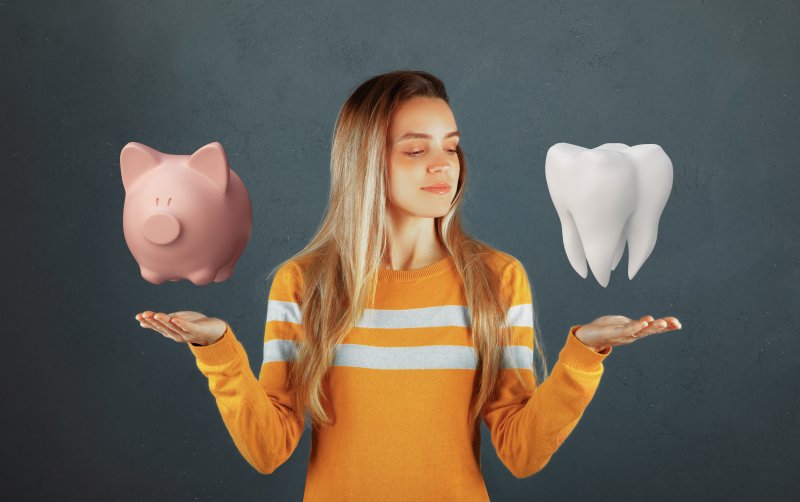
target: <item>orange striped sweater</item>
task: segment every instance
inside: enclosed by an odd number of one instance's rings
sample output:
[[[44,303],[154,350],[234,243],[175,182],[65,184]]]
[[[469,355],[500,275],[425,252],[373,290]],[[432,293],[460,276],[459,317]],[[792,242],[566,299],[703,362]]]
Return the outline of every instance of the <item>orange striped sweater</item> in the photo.
[[[325,384],[326,408],[335,423],[313,432],[304,496],[305,501],[387,501],[428,500],[485,501],[489,499],[480,467],[480,426],[471,427],[467,419],[475,382],[477,361],[472,348],[464,290],[451,256],[425,267],[412,270],[380,269],[376,299],[339,347]],[[502,277],[501,288],[513,298],[507,317],[513,337],[506,351],[500,391],[482,412],[498,457],[516,478],[525,478],[542,469],[578,423],[600,383],[604,360],[611,352],[598,353],[581,342],[573,333],[580,325],[573,326],[550,374],[534,391],[525,391],[510,368],[516,365],[533,388],[533,332],[531,291],[522,263],[507,253],[497,252],[490,259]],[[206,347],[187,344],[206,378],[225,424],[239,452],[259,473],[271,474],[288,459],[297,446],[309,416],[293,410],[285,380],[300,332],[302,277],[298,262],[292,261],[277,270],[269,294],[264,339],[263,362],[258,379],[252,373],[245,350],[229,326],[220,340]]]

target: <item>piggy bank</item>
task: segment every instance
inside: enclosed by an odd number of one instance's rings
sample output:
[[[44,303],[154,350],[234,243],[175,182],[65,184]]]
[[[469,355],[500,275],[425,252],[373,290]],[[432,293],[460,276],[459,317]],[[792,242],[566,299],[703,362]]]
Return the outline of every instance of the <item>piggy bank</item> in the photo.
[[[207,144],[190,155],[176,155],[163,153],[137,142],[129,142],[120,152],[121,179],[125,190],[123,217],[124,239],[138,264],[143,278],[153,284],[187,279],[196,285],[205,285],[211,282],[223,282],[231,276],[235,265],[249,241],[252,225],[252,209],[248,192],[238,175],[229,167],[224,150],[219,142]]]

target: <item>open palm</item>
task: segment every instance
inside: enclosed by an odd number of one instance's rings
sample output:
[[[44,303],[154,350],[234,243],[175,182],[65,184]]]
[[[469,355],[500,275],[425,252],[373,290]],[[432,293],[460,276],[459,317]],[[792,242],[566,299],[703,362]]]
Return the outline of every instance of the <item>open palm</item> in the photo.
[[[598,349],[613,346],[626,345],[645,337],[653,334],[681,329],[681,324],[677,318],[671,316],[655,319],[649,315],[644,316],[637,320],[619,315],[607,315],[596,319],[589,324],[581,326],[574,334],[585,344]]]
[[[224,320],[207,316],[199,312],[191,311],[180,311],[168,314],[145,311],[135,316],[142,327],[152,329],[177,342],[187,342],[202,345],[206,345],[214,342],[222,336],[227,326]]]

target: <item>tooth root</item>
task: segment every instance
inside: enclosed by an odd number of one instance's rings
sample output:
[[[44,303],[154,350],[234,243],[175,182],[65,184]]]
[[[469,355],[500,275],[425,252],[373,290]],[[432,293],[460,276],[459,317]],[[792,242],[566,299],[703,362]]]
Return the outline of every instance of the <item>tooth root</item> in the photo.
[[[604,226],[605,233],[593,232],[592,228],[597,226],[597,222],[592,220],[588,221],[578,217],[577,222],[578,230],[582,238],[584,245],[584,250],[590,267],[595,278],[601,286],[607,287],[610,277],[612,263],[614,254],[616,250],[619,237],[622,233],[621,227],[618,235],[613,235],[610,226]]]
[[[587,150],[586,148],[566,143],[557,143],[549,148],[546,157],[546,179],[549,191],[557,211],[562,229],[562,238],[564,247],[569,263],[580,276],[585,279],[588,275],[588,271],[584,249],[575,221],[567,206],[570,187],[569,181],[572,177],[572,160],[579,153]]]
[[[627,239],[627,231],[628,225],[626,222],[626,226],[621,235],[617,246],[611,269],[613,271],[615,270],[624,252],[625,247]]]
[[[641,144],[627,149],[626,154],[635,167],[637,184],[638,200],[635,212],[631,219],[626,237],[629,251],[628,266],[628,279],[633,279],[650,255],[655,246],[657,240],[659,221],[670,194],[673,182],[673,166],[670,159],[661,147],[655,144]]]
[[[572,214],[565,210],[564,215],[559,212],[562,225],[562,236],[565,250],[569,261],[574,270],[584,279],[588,276],[588,271],[586,257],[583,244],[578,230]]]

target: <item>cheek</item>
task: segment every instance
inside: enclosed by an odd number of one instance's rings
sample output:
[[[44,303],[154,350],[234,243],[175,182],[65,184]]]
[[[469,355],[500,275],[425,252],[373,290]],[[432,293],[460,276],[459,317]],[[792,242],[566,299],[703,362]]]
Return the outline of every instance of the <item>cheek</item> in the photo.
[[[394,203],[402,205],[410,203],[420,195],[419,188],[423,184],[424,177],[420,179],[418,168],[414,163],[408,162],[395,162],[388,168],[387,175],[387,179],[388,185],[387,189],[389,199]]]
[[[414,186],[417,182],[418,167],[416,163],[402,160],[396,160],[388,167],[388,180],[394,192],[407,190],[409,186]]]

